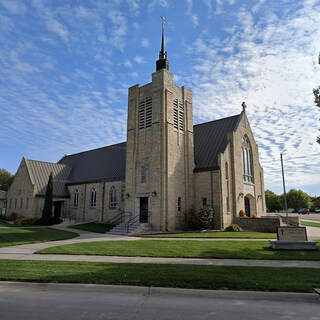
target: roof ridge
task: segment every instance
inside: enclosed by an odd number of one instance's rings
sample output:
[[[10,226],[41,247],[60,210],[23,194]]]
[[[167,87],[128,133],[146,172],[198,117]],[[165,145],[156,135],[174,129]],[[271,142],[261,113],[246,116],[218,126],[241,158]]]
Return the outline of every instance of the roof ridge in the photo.
[[[240,114],[238,114],[231,116],[227,117],[214,120],[208,121],[209,122],[205,122],[198,124],[194,125],[194,127],[207,124],[214,122],[216,122],[228,119],[235,117],[239,117],[241,116],[241,112]]]
[[[123,144],[126,144],[126,141],[123,142],[119,143],[118,143],[111,145],[106,146],[93,149],[91,149],[83,151],[77,153],[69,154],[71,155],[66,155],[61,158],[58,163],[59,164],[61,160],[65,159],[65,158],[77,155],[88,152],[95,151],[102,149],[103,149],[107,148],[112,147]]]
[[[51,164],[55,165],[68,166],[65,164],[58,163],[54,162],[44,161],[39,160],[27,159],[27,161],[29,161],[41,163]]]

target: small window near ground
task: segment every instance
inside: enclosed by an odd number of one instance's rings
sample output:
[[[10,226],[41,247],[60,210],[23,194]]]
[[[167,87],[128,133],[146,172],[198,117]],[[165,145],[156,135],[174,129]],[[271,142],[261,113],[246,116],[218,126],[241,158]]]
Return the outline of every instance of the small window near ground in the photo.
[[[90,207],[96,207],[96,189],[94,188],[92,188],[91,193],[90,203]]]
[[[177,208],[178,212],[181,212],[181,197],[178,197],[177,202]]]
[[[203,198],[202,199],[202,205],[203,207],[207,206],[207,198],[205,197]]]

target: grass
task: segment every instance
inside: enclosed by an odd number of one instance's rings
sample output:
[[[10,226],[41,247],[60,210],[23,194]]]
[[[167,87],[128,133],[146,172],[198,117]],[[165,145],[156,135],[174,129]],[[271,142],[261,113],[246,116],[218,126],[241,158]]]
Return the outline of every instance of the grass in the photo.
[[[233,259],[254,259],[277,260],[320,260],[320,251],[276,251],[269,249],[269,242],[265,241],[249,241],[223,240],[219,241],[173,240],[168,241],[162,240],[138,240],[136,241],[110,241],[83,243],[73,244],[48,248],[37,252],[37,253],[56,254],[75,254],[90,255],[113,256],[128,256],[151,257],[168,257],[191,258],[210,258]]]
[[[74,229],[84,230],[89,232],[100,233],[105,233],[109,231],[113,226],[109,225],[111,224],[93,223],[87,223],[85,224],[81,224],[77,225],[69,226],[69,228]]]
[[[165,234],[145,235],[141,237],[156,238],[220,238],[249,239],[276,239],[277,235],[274,233],[251,232],[250,232],[195,232],[191,233],[181,233]]]
[[[8,222],[4,220],[0,220],[0,226],[9,226],[9,223]]]
[[[320,223],[305,221],[301,221],[300,224],[304,226],[305,226],[320,227]]]
[[[0,247],[4,247],[24,244],[42,242],[59,240],[70,239],[78,236],[78,234],[71,232],[64,231],[51,228],[41,227],[33,228],[21,227],[17,228],[11,227],[9,228],[0,228]]]
[[[83,283],[163,287],[170,287],[204,289],[256,290],[263,291],[302,292],[312,292],[314,287],[320,287],[320,275],[318,269],[304,268],[287,268],[253,267],[213,266],[191,265],[140,264],[128,264],[84,262],[40,261],[30,261],[0,260],[0,280],[13,281],[68,283]]]

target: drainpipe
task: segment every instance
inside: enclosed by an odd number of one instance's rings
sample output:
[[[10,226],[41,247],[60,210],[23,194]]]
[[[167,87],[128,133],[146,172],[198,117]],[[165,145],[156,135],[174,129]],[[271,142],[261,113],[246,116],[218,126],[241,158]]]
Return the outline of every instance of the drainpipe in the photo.
[[[101,222],[103,222],[104,215],[105,199],[105,181],[103,182],[102,195],[102,205],[101,218]]]

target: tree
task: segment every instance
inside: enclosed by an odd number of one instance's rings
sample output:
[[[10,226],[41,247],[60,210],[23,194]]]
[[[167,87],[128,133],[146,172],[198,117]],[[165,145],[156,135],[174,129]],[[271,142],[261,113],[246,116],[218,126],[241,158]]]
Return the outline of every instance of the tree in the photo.
[[[267,208],[272,212],[281,210],[282,208],[283,210],[283,204],[281,200],[281,196],[280,196],[276,194],[270,190],[266,190],[265,192],[266,204]]]
[[[314,97],[314,101],[316,105],[316,106],[320,108],[320,85],[318,88],[314,89],[313,90]],[[317,141],[320,145],[320,136],[317,137]]]
[[[53,196],[53,176],[51,171],[49,178],[46,190],[44,206],[42,213],[42,217],[41,220],[42,224],[49,224],[52,217]]]
[[[9,187],[13,181],[14,177],[11,173],[4,169],[0,169],[0,190],[8,191]]]
[[[310,208],[312,203],[309,195],[301,190],[291,189],[287,194],[288,208],[293,208],[297,211],[302,208]]]

